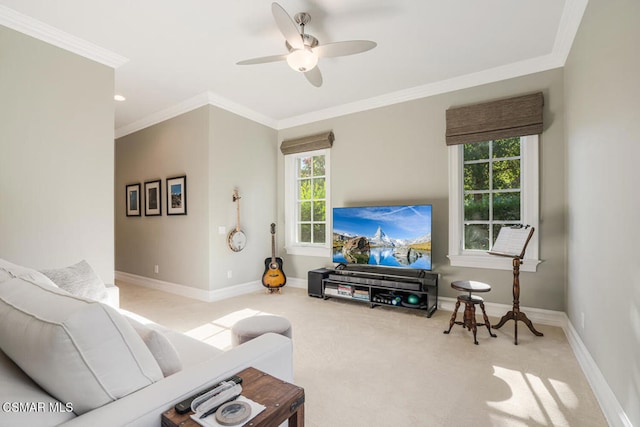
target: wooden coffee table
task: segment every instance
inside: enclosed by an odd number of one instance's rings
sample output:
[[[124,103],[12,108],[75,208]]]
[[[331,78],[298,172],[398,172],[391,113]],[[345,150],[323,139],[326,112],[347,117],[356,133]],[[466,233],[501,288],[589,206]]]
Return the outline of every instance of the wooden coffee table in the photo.
[[[243,379],[242,386],[242,395],[266,407],[266,409],[242,425],[248,427],[276,427],[288,419],[288,427],[304,427],[304,406],[305,396],[303,388],[283,381],[254,368],[250,367],[236,374]],[[172,408],[161,415],[161,427],[200,427],[191,417],[192,411],[181,415]]]

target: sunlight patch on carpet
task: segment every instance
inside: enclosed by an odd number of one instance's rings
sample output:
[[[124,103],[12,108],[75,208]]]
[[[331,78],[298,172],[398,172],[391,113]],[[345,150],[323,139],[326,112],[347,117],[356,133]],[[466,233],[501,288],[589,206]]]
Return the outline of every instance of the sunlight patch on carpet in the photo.
[[[567,407],[574,408],[577,404],[577,399],[574,393],[564,383],[539,377],[535,375],[505,368],[494,366],[494,375],[504,381],[510,388],[512,392],[511,397],[505,400],[493,402],[488,401],[487,405],[491,408],[515,419],[526,420],[532,420],[543,426],[568,426],[569,424],[563,412]]]
[[[190,330],[185,332],[186,335],[193,338],[204,342],[221,350],[229,350],[232,346],[231,327],[240,320],[258,315],[268,315],[272,313],[246,308],[239,310],[198,326]]]

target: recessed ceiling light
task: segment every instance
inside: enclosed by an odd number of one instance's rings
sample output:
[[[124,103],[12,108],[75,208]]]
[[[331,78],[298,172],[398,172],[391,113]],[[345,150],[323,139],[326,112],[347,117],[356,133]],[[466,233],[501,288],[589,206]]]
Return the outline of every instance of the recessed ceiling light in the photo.
[[[123,95],[117,94],[115,95],[114,96],[114,100],[117,101],[125,101],[126,99]]]

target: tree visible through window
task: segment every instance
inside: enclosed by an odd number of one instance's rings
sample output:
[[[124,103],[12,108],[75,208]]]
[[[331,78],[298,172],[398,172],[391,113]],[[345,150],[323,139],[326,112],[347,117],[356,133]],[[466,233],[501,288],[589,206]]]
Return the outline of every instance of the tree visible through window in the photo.
[[[324,244],[326,241],[326,229],[327,225],[326,208],[327,203],[326,198],[326,178],[325,155],[315,155],[311,156],[301,156],[296,159],[296,183],[297,205],[297,243],[306,244]]]
[[[465,144],[463,149],[464,235],[463,249],[468,250],[478,250],[487,251],[491,249],[501,227],[505,225],[517,224],[521,223],[522,213],[521,167],[521,139],[517,137],[472,144]]]

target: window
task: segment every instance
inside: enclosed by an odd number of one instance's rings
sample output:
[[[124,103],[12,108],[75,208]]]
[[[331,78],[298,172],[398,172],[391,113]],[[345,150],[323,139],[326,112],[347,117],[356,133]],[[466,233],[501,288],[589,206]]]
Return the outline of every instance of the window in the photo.
[[[449,255],[452,266],[478,267],[512,270],[512,259],[493,256],[486,253],[492,248],[501,226],[516,224],[528,224],[537,228],[525,254],[525,261],[521,267],[522,271],[536,271],[538,260],[538,135],[531,136],[501,139],[479,143],[449,146],[450,174],[450,210]]]
[[[285,155],[285,217],[286,225],[285,234],[286,244],[285,248],[288,254],[319,256],[329,256],[330,232],[329,214],[330,210],[329,201],[329,150],[318,150],[316,151]]]
[[[499,140],[463,145],[463,194],[464,198],[463,219],[463,250],[480,250],[487,251],[491,249],[501,227],[520,223],[521,215],[521,188],[520,171],[521,149],[520,138],[510,138]]]

